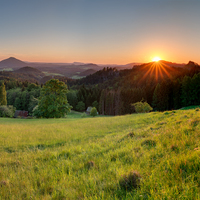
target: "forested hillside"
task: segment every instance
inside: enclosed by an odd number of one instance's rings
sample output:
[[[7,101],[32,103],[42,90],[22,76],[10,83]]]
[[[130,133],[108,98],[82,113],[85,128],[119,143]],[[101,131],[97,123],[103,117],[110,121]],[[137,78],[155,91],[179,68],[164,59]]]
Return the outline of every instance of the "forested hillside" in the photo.
[[[186,106],[200,104],[200,66],[195,63],[190,61],[186,66],[177,65],[173,66],[173,64],[165,61],[161,61],[159,62],[151,63],[135,66],[131,69],[127,69],[118,71],[116,68],[106,68],[82,79],[76,81],[76,86],[71,87],[71,89],[76,88],[77,89],[77,102],[83,101],[87,108],[95,99],[99,104],[99,112],[103,114],[114,115],[125,114],[134,112],[134,108],[132,104],[141,100],[146,101],[153,106],[154,110],[162,111],[165,110],[177,109]],[[96,99],[92,97],[94,85],[101,91],[100,96],[96,95]]]
[[[81,111],[85,111],[90,106],[97,107],[99,114],[110,115],[121,115],[135,112],[134,106],[132,104],[139,101],[146,101],[156,110],[161,111],[174,109],[178,109],[182,107],[200,104],[200,65],[190,61],[187,65],[179,65],[164,61],[160,61],[134,66],[130,69],[118,70],[114,68],[107,67],[93,74],[81,79],[77,80],[70,79],[65,77],[57,76],[53,77],[54,78],[64,82],[68,85],[68,89],[67,98],[70,105],[72,105],[74,110]],[[30,68],[22,68],[19,73],[17,72],[13,73],[16,77],[9,78],[9,72],[0,72],[0,77],[4,83],[6,87],[8,105],[13,105],[19,110],[27,110],[31,113],[34,105],[36,105],[36,99],[39,97],[41,88],[46,81],[50,80],[53,76],[45,76],[40,86],[37,81],[34,82],[29,76],[41,76],[42,73],[38,70]],[[26,76],[28,80],[22,81],[21,76]],[[29,69],[26,73],[24,69]],[[1,77],[2,73],[5,77]],[[5,76],[7,73],[8,77]]]

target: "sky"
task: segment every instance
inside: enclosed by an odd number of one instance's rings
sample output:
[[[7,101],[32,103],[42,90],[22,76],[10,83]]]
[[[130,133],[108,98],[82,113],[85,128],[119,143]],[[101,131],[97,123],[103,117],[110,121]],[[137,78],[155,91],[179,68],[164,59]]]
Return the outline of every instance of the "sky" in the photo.
[[[61,62],[63,63],[78,62],[106,64],[125,64],[135,62],[142,63],[149,62],[156,56],[168,61],[182,63],[186,63],[191,60],[200,64],[200,0],[0,0],[0,61],[9,57],[15,57],[23,61],[42,62]]]

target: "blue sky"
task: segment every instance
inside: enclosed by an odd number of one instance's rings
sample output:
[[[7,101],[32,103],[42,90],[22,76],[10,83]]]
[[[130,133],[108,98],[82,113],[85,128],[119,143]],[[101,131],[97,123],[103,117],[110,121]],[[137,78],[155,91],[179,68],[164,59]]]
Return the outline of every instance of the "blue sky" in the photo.
[[[75,62],[73,61],[100,63],[114,63],[123,64],[133,62],[149,62],[154,56],[158,56],[163,59],[175,62],[187,62],[190,60],[200,63],[200,39],[199,35],[200,31],[200,1],[196,0],[0,0],[0,60],[4,59],[8,57],[13,56],[25,61],[62,62]]]

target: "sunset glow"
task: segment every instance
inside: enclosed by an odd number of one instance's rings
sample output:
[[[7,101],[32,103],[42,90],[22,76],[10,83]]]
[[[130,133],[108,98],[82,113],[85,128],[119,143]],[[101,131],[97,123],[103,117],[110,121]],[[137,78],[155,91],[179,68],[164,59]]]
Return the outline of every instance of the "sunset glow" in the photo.
[[[163,79],[167,77],[167,78],[171,79],[171,73],[173,70],[173,68],[172,68],[163,62],[161,61],[159,62],[149,63],[146,65],[144,65],[143,69],[145,72],[144,76],[142,77],[141,81],[147,78],[148,77],[154,77],[157,82],[159,79]]]
[[[151,60],[154,62],[157,62],[161,60],[161,58],[159,57],[155,57]]]
[[[200,14],[199,10],[200,6],[200,1],[196,0],[191,2],[186,0],[184,1],[175,0],[171,1],[145,0],[141,1],[133,0],[121,0],[117,1],[113,0],[108,1],[106,0],[96,1],[92,0],[82,1],[55,1],[51,0],[37,1],[27,1],[21,0],[15,1],[7,0],[2,3],[0,7],[0,17],[1,33],[0,42],[1,46],[0,57],[0,61],[9,57],[14,57],[24,61],[34,62],[63,63],[71,63],[75,62],[105,64],[120,64],[124,65],[130,63],[147,63],[153,61],[165,60],[180,63],[187,63],[190,59],[200,64],[200,58],[198,52],[200,52],[200,41],[199,37],[200,27],[199,22]]]

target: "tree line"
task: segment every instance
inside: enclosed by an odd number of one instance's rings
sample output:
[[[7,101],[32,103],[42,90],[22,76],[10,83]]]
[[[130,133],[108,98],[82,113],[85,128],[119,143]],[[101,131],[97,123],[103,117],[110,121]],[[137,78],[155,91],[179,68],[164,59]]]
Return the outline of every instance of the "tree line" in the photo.
[[[143,73],[135,69],[117,71],[115,68],[106,68],[87,78],[74,82],[73,86],[71,81],[69,89],[64,90],[64,93],[70,106],[77,111],[85,111],[90,106],[97,108],[98,112],[105,115],[120,115],[134,113],[135,111],[133,104],[141,101],[146,102],[152,106],[154,110],[161,111],[174,109],[178,109],[182,107],[200,104],[200,74],[196,68],[196,72],[190,70],[182,70],[181,73],[177,71],[173,73],[171,77],[166,77],[158,80],[154,75],[142,79]],[[31,114],[33,113],[33,109],[38,105],[39,98],[40,100],[42,88],[47,84],[29,83],[27,80],[22,82],[13,80],[5,80],[0,82],[0,105],[11,105],[18,110],[27,110]],[[104,77],[99,80],[94,81],[94,79],[100,76]],[[95,84],[90,83],[95,81]],[[80,82],[84,84],[80,85]]]

